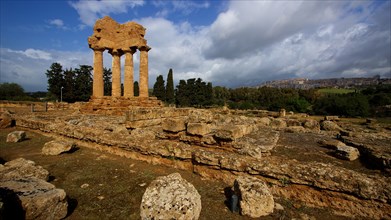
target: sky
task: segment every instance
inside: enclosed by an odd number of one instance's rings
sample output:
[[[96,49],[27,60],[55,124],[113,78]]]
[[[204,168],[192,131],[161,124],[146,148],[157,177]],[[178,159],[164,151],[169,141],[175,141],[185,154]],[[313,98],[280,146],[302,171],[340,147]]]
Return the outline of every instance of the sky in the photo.
[[[87,38],[92,35],[95,21],[107,15],[120,23],[134,21],[146,27],[145,38],[152,49],[149,52],[149,87],[152,88],[158,74],[166,79],[169,68],[173,69],[175,84],[181,79],[200,78],[207,82],[212,82],[214,86],[224,86],[232,88],[244,86],[254,86],[266,81],[293,78],[306,78],[313,79],[343,77],[370,77],[378,75],[384,78],[391,78],[391,0],[380,1],[308,0],[278,0],[274,1],[246,0],[227,1],[213,0],[182,1],[156,0],[139,0],[135,1],[123,0],[71,0],[67,1],[33,0],[0,0],[0,83],[18,83],[27,91],[46,91],[47,87],[46,71],[54,61],[60,63],[64,69],[76,68],[80,65],[93,65],[93,52],[88,46]],[[104,67],[111,68],[112,58],[105,50],[104,57]],[[135,80],[138,80],[139,52],[134,55],[135,71]],[[123,57],[120,65],[125,65]]]

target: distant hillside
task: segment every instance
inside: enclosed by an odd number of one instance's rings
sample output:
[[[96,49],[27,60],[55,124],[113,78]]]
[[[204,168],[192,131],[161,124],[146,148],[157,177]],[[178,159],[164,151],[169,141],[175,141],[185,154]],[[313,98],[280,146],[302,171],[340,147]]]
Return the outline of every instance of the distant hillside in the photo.
[[[356,88],[368,86],[372,85],[387,84],[391,84],[391,78],[380,78],[380,76],[376,76],[371,78],[341,78],[319,79],[311,79],[299,78],[282,80],[268,81],[261,84],[256,87],[264,87],[262,86],[277,88],[295,88],[300,89],[323,88]]]

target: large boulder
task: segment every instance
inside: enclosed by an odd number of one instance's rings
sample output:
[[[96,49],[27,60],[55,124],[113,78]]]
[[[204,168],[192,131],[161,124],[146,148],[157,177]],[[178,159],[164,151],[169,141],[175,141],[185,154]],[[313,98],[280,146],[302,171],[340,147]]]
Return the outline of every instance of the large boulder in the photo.
[[[346,145],[346,144],[338,140],[330,139],[332,140],[323,140],[319,141],[319,144],[323,147],[328,148],[334,150],[336,150],[341,147],[345,147]]]
[[[243,176],[239,176],[234,183],[234,190],[235,194],[239,197],[240,210],[240,214],[249,216],[253,218],[257,218],[268,215],[273,213],[274,205],[274,201],[273,196],[270,191],[265,182],[264,182],[257,178],[253,177]]]
[[[26,132],[24,131],[14,131],[10,133],[7,136],[6,142],[12,142],[17,143],[15,142],[20,142],[26,139]]]
[[[6,112],[1,113],[0,118],[0,128],[7,128],[12,126],[13,125],[13,121],[10,113],[6,111]]]
[[[44,146],[42,149],[42,154],[47,155],[58,155],[62,153],[68,152],[74,149],[75,149],[76,145],[72,142],[61,140],[54,140],[44,144]]]
[[[179,219],[188,220],[193,219],[195,220],[199,218],[201,210],[201,197],[193,185],[183,179],[179,173],[174,173],[167,176],[159,177],[153,181],[151,183],[147,188],[142,198],[140,209],[140,213],[141,219]]]
[[[15,213],[15,209],[24,214],[23,218],[28,219],[63,219],[67,214],[67,207],[68,207],[65,190],[58,189],[52,184],[45,181],[48,179],[48,172],[41,167],[35,165],[33,161],[26,160],[22,158],[16,159],[18,160],[11,161],[0,167],[0,185],[2,201],[5,202],[4,207],[3,214],[9,218],[20,217],[21,213]]]

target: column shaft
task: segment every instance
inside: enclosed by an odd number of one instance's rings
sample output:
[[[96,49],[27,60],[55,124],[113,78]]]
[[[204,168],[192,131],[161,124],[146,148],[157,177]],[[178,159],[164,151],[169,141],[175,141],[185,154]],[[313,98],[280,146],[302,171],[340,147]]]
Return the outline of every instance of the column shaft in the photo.
[[[93,90],[92,97],[102,97],[104,96],[104,92],[103,73],[103,50],[94,50],[93,65]]]
[[[112,96],[115,97],[120,97],[121,95],[121,72],[120,59],[120,55],[117,53],[112,53],[113,60],[112,61]]]
[[[144,48],[141,48],[140,51],[140,76],[139,89],[140,91],[139,96],[142,97],[146,97],[150,96],[148,94],[148,49]]]
[[[133,52],[131,51],[126,51],[125,53],[125,57],[124,84],[124,96],[127,97],[133,97],[134,95],[133,80],[134,82],[134,71],[133,56]]]

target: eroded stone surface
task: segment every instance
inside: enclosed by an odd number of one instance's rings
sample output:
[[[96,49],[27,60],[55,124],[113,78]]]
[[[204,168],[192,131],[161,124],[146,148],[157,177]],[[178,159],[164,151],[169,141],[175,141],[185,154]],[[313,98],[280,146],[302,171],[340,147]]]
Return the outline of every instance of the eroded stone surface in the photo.
[[[359,158],[360,154],[357,148],[352,147],[348,146],[338,146],[336,150],[336,155],[337,157],[342,159],[351,161],[355,160]]]
[[[174,173],[167,176],[159,177],[153,181],[151,183],[147,188],[142,198],[140,209],[140,213],[141,219],[180,219],[184,220],[191,219],[198,220],[201,210],[201,197],[193,185],[182,178],[179,173]]]
[[[238,195],[239,199],[240,207],[240,214],[249,216],[253,218],[257,218],[268,215],[273,213],[274,205],[274,201],[273,196],[267,186],[266,183],[254,177],[240,176],[235,180],[234,187],[234,192]]]

